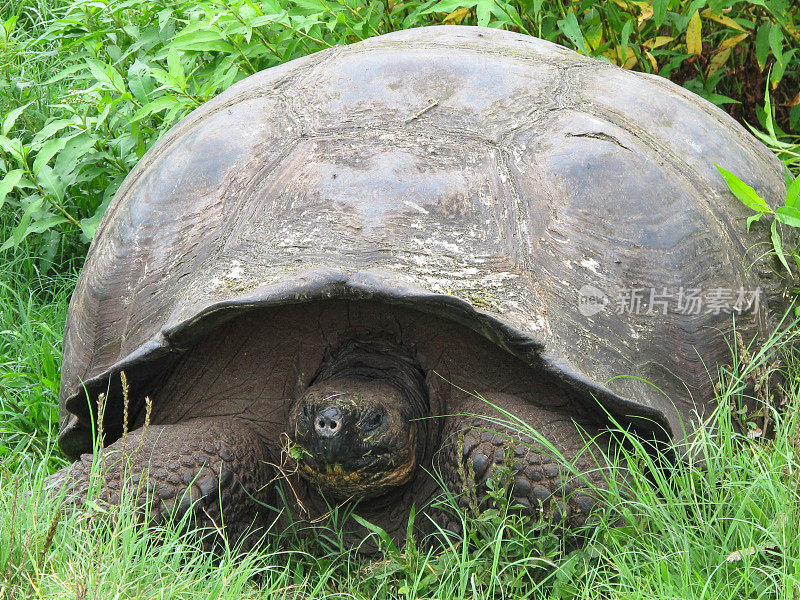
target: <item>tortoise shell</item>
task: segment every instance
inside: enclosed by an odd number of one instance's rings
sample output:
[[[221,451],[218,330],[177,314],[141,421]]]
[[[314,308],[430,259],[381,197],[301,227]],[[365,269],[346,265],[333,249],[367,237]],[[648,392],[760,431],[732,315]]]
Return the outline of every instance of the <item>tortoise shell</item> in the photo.
[[[125,369],[133,405],[159,385],[179,356],[220,325],[253,309],[331,299],[369,300],[408,307],[457,322],[560,381],[568,389],[597,399],[613,414],[664,429],[679,442],[712,407],[716,366],[729,361],[733,319],[746,340],[769,333],[784,307],[781,284],[771,265],[757,260],[769,228],[759,223],[745,236],[746,209],[728,190],[715,163],[737,174],[773,205],[786,193],[782,164],[721,109],[662,78],[627,71],[529,36],[485,28],[448,26],[401,31],[307,56],[248,77],[190,114],[161,138],[123,182],[98,229],[71,302],[66,326],[60,400],[60,445],[72,457],[91,448],[92,399],[106,392],[106,432],[118,436],[122,420],[122,395],[109,379]]]

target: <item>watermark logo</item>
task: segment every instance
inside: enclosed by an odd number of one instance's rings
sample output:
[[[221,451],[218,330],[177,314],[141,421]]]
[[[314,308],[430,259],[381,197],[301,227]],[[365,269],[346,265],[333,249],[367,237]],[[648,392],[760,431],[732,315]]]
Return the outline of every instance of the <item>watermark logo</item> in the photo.
[[[603,311],[610,302],[609,299],[603,291],[593,286],[585,285],[578,290],[578,310],[584,316],[593,316]]]
[[[651,288],[637,287],[618,290],[613,300],[601,290],[591,285],[584,285],[578,292],[578,311],[585,316],[593,316],[607,309],[613,314],[660,315],[674,314],[689,315],[714,314],[741,314],[758,312],[762,292],[761,288],[751,289],[714,287],[706,290],[699,288]]]

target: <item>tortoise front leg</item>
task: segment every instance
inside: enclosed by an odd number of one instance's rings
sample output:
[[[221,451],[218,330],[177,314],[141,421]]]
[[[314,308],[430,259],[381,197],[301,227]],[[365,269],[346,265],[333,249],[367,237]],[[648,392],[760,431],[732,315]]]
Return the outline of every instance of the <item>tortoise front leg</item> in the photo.
[[[482,395],[488,402],[475,398],[459,408],[461,414],[449,417],[439,461],[441,473],[447,486],[458,497],[460,508],[471,509],[483,507],[487,489],[487,482],[502,464],[509,462],[511,504],[519,506],[532,517],[550,516],[554,521],[576,526],[584,524],[598,502],[596,488],[607,488],[608,476],[623,481],[627,474],[624,470],[609,465],[607,456],[613,448],[614,441],[608,433],[601,433],[599,426],[590,422],[577,423],[574,416],[541,408],[509,394],[488,393]],[[513,427],[498,424],[495,420],[510,421],[509,417],[491,406],[495,405],[527,423],[561,454],[564,460],[559,460],[548,446]]]
[[[118,505],[125,485],[134,496],[136,505],[141,507],[148,503],[150,522],[156,524],[171,516],[180,519],[190,510],[195,524],[201,527],[224,527],[225,534],[232,543],[243,542],[251,544],[268,522],[267,506],[273,499],[273,470],[269,465],[269,455],[264,442],[246,421],[235,418],[195,418],[172,425],[154,425],[134,431],[103,450],[102,470],[96,474],[99,484],[99,499]],[[54,474],[48,483],[49,488],[67,486],[67,498],[69,502],[81,503],[85,501],[91,484],[93,455],[85,454],[74,464]]]

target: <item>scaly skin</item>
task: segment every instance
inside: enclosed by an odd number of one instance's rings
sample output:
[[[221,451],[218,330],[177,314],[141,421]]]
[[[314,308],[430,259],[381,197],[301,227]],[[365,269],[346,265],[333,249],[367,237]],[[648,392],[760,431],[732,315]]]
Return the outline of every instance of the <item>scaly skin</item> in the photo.
[[[614,477],[622,483],[628,475],[624,470],[610,466],[607,456],[614,443],[609,433],[601,433],[597,425],[584,418],[536,408],[509,394],[487,393],[481,395],[487,402],[476,398],[464,408],[464,414],[451,417],[445,429],[443,444],[436,461],[440,473],[450,491],[457,496],[460,508],[467,510],[485,508],[487,482],[509,458],[513,461],[510,465],[512,503],[533,518],[547,517],[571,526],[581,526],[599,503],[593,488],[607,488],[607,478]],[[496,406],[512,415],[527,414],[526,422],[559,451],[560,458],[540,442],[514,427],[513,420],[490,405]],[[458,527],[451,517],[438,517],[443,526]],[[494,420],[513,422],[511,427]]]
[[[99,499],[114,504],[120,503],[124,482],[131,486],[136,506],[143,506],[149,501],[149,519],[152,524],[157,524],[172,516],[178,520],[191,510],[191,520],[200,527],[225,527],[228,538],[232,543],[241,543],[244,550],[253,546],[263,532],[269,511],[264,505],[272,502],[272,473],[271,462],[262,439],[255,433],[247,422],[241,419],[220,417],[191,419],[174,425],[152,425],[134,432],[103,449],[103,468],[99,476]],[[86,499],[90,486],[93,456],[85,453],[77,462],[52,476],[48,486],[55,489],[67,485],[67,500],[79,503]]]

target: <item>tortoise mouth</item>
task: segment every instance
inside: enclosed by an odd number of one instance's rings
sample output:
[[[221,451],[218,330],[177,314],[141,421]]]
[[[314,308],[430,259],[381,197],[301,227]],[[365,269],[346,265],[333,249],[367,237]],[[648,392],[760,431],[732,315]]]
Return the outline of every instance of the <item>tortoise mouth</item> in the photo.
[[[323,495],[342,500],[351,499],[367,499],[379,496],[391,489],[408,482],[414,473],[417,462],[415,453],[410,451],[404,461],[398,463],[396,455],[387,453],[376,457],[365,457],[347,464],[336,462],[332,463],[317,460],[312,455],[298,461],[299,471],[304,478],[318,487]],[[355,467],[361,462],[363,466]]]

